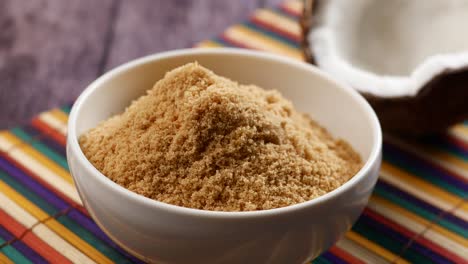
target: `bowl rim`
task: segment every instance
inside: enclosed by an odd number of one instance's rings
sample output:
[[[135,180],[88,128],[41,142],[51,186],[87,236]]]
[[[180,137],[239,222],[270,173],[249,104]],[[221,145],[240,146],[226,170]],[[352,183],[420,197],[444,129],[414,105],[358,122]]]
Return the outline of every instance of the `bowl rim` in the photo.
[[[283,56],[261,51],[255,51],[237,48],[215,48],[211,49],[189,48],[156,53],[133,60],[116,67],[105,73],[89,84],[79,96],[73,105],[70,113],[67,127],[68,131],[67,138],[67,161],[69,150],[92,177],[117,193],[143,205],[170,213],[209,218],[242,218],[263,217],[295,212],[336,198],[342,193],[347,191],[360,182],[362,178],[366,177],[379,160],[382,146],[382,134],[380,124],[376,114],[364,97],[347,85],[334,79],[326,73],[309,64]],[[373,137],[375,141],[368,159],[360,170],[349,180],[339,187],[323,195],[308,201],[278,208],[254,211],[213,211],[183,207],[162,202],[149,198],[131,191],[109,179],[93,166],[83,153],[79,144],[76,129],[76,125],[83,103],[104,83],[115,76],[133,68],[162,59],[187,56],[188,55],[232,55],[274,61],[285,64],[291,67],[302,69],[313,73],[320,78],[326,79],[354,99],[367,115],[366,119],[371,123]],[[75,176],[71,173],[76,185]]]

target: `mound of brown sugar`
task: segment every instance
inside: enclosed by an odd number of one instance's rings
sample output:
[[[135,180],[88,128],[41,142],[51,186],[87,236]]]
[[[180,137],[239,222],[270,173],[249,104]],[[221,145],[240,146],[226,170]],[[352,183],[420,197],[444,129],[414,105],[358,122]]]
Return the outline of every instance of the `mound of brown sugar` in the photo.
[[[217,75],[196,63],[191,63],[171,71],[145,95],[133,102],[122,114],[112,117],[80,137],[81,149],[94,166],[113,181],[136,193],[167,203],[181,206],[208,210],[231,211],[244,211],[268,209],[286,206],[310,200],[337,188],[353,176],[361,167],[360,157],[346,142],[334,139],[329,133],[306,115],[296,111],[291,103],[274,90],[267,91],[253,85],[242,85]]]

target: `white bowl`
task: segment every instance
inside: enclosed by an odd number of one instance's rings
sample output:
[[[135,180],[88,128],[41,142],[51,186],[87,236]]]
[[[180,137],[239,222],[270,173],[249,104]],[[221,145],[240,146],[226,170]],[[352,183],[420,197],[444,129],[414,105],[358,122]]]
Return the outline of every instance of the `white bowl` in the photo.
[[[97,224],[118,244],[143,260],[150,262],[167,263],[303,263],[317,256],[328,248],[350,229],[364,208],[376,182],[381,161],[382,136],[378,120],[374,112],[365,99],[352,89],[335,81],[329,76],[312,66],[280,56],[265,53],[234,49],[188,49],[155,54],[125,64],[105,74],[89,85],[74,104],[69,118],[67,148],[67,158],[74,180],[84,204]],[[218,74],[245,84],[253,83],[267,89],[277,89],[301,111],[308,113],[336,136],[346,139],[359,152],[365,163],[363,167],[353,178],[335,190],[311,201],[277,209],[248,212],[216,212],[185,208],[163,203],[141,196],[122,187],[101,174],[86,158],[81,150],[77,139],[81,134],[112,115],[123,111],[130,102],[140,96],[168,71],[176,67],[195,60]]]

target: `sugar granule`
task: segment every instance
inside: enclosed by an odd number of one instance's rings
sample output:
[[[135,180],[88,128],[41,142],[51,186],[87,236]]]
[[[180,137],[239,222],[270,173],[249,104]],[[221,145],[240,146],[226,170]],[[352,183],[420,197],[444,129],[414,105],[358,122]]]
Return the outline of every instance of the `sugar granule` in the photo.
[[[115,182],[134,192],[159,201],[180,206],[207,210],[228,211],[248,211],[278,208],[310,200],[329,192],[345,183],[362,167],[360,157],[345,141],[333,138],[327,131],[306,115],[296,111],[291,103],[275,90],[265,90],[253,85],[242,85],[217,75],[196,63],[190,63],[169,72],[143,96],[136,100],[122,113],[103,122],[80,137],[79,142],[84,153],[91,163],[106,176]]]

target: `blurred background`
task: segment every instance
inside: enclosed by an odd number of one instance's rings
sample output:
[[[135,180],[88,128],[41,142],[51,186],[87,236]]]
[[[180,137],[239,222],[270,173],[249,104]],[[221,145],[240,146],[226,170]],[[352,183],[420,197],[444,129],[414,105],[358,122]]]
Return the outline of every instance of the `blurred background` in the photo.
[[[25,123],[37,113],[72,102],[89,83],[104,72],[129,60],[152,53],[173,49],[189,47],[200,41],[214,36],[233,23],[244,20],[255,9],[277,5],[281,0],[249,0],[235,1],[199,0],[195,1],[185,0],[166,1],[162,0],[81,0],[77,1],[47,0],[24,1],[20,0],[0,0],[0,130]]]

